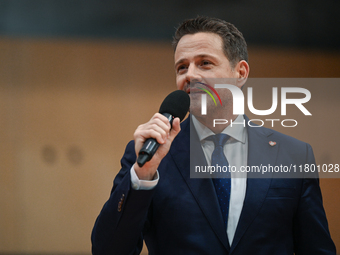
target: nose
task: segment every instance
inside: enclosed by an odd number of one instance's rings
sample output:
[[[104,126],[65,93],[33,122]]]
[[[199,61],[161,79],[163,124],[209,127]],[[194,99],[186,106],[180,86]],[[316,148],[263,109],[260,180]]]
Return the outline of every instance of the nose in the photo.
[[[200,75],[199,70],[194,64],[190,64],[187,71],[186,75],[186,79],[187,83],[194,82],[200,82],[202,78]]]

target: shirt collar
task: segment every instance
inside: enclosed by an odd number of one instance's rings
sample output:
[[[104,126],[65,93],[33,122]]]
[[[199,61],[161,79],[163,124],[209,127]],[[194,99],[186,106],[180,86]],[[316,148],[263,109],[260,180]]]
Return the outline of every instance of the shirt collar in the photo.
[[[221,133],[229,135],[232,138],[240,142],[245,143],[246,139],[246,129],[245,125],[239,124],[241,123],[245,123],[245,120],[243,115],[239,115],[233,122],[234,123],[239,123],[235,125],[234,124],[232,128],[231,125],[227,126]],[[216,135],[212,131],[196,119],[195,116],[191,115],[192,117],[193,124],[197,132],[198,136],[200,140],[201,141],[212,135]]]

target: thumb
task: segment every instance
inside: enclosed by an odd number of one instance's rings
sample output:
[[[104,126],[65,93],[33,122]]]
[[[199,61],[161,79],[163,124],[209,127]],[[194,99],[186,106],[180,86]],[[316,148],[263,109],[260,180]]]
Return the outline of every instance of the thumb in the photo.
[[[170,130],[169,137],[171,141],[175,138],[180,131],[181,130],[180,125],[180,119],[177,117],[173,120],[172,125],[172,129]]]

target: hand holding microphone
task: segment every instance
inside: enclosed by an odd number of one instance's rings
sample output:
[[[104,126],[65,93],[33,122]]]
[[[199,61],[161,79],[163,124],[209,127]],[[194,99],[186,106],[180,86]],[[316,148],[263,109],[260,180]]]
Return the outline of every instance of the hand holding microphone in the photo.
[[[180,130],[180,121],[182,121],[187,114],[190,104],[190,98],[186,92],[178,90],[171,93],[166,97],[161,106],[159,112],[152,117],[149,122],[139,126],[135,132],[134,136],[136,153],[138,157],[137,162],[134,167],[139,178],[142,179],[152,179],[157,169],[160,162],[169,150],[172,142]],[[146,163],[147,165],[143,168]]]

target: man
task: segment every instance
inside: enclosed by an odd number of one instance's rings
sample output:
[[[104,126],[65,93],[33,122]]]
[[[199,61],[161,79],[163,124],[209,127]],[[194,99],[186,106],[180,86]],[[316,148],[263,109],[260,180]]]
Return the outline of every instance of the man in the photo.
[[[203,117],[200,113],[200,97],[196,84],[206,83],[208,78],[231,78],[240,89],[247,79],[249,72],[246,44],[242,35],[233,25],[219,19],[199,17],[185,22],[177,29],[174,39],[175,53],[175,65],[177,88],[191,94],[191,116],[180,125],[178,117],[174,121],[171,129],[167,118],[157,113],[146,123],[138,127],[134,134],[134,140],[128,144],[121,162],[122,168],[115,179],[111,195],[97,219],[92,234],[93,254],[140,254],[144,238],[150,254],[262,254],[336,254],[335,247],[330,237],[319,186],[317,179],[255,179],[250,177],[229,179],[230,191],[227,200],[227,209],[222,209],[222,203],[214,180],[205,178],[190,178],[190,148],[189,135],[198,146],[197,159],[212,165],[217,146],[211,139],[215,134],[223,134],[228,137],[221,147],[227,164],[239,166],[245,165],[276,164],[314,164],[313,152],[309,145],[269,129],[244,127],[231,128],[228,124],[213,127],[211,119],[222,118],[241,122],[249,119],[245,116],[234,116],[232,109],[232,98],[230,92],[224,89],[218,90],[222,103]],[[136,157],[144,142],[152,136],[161,144],[154,157],[141,168],[136,163]],[[275,141],[275,147],[268,144]],[[211,104],[208,100],[208,109]]]

